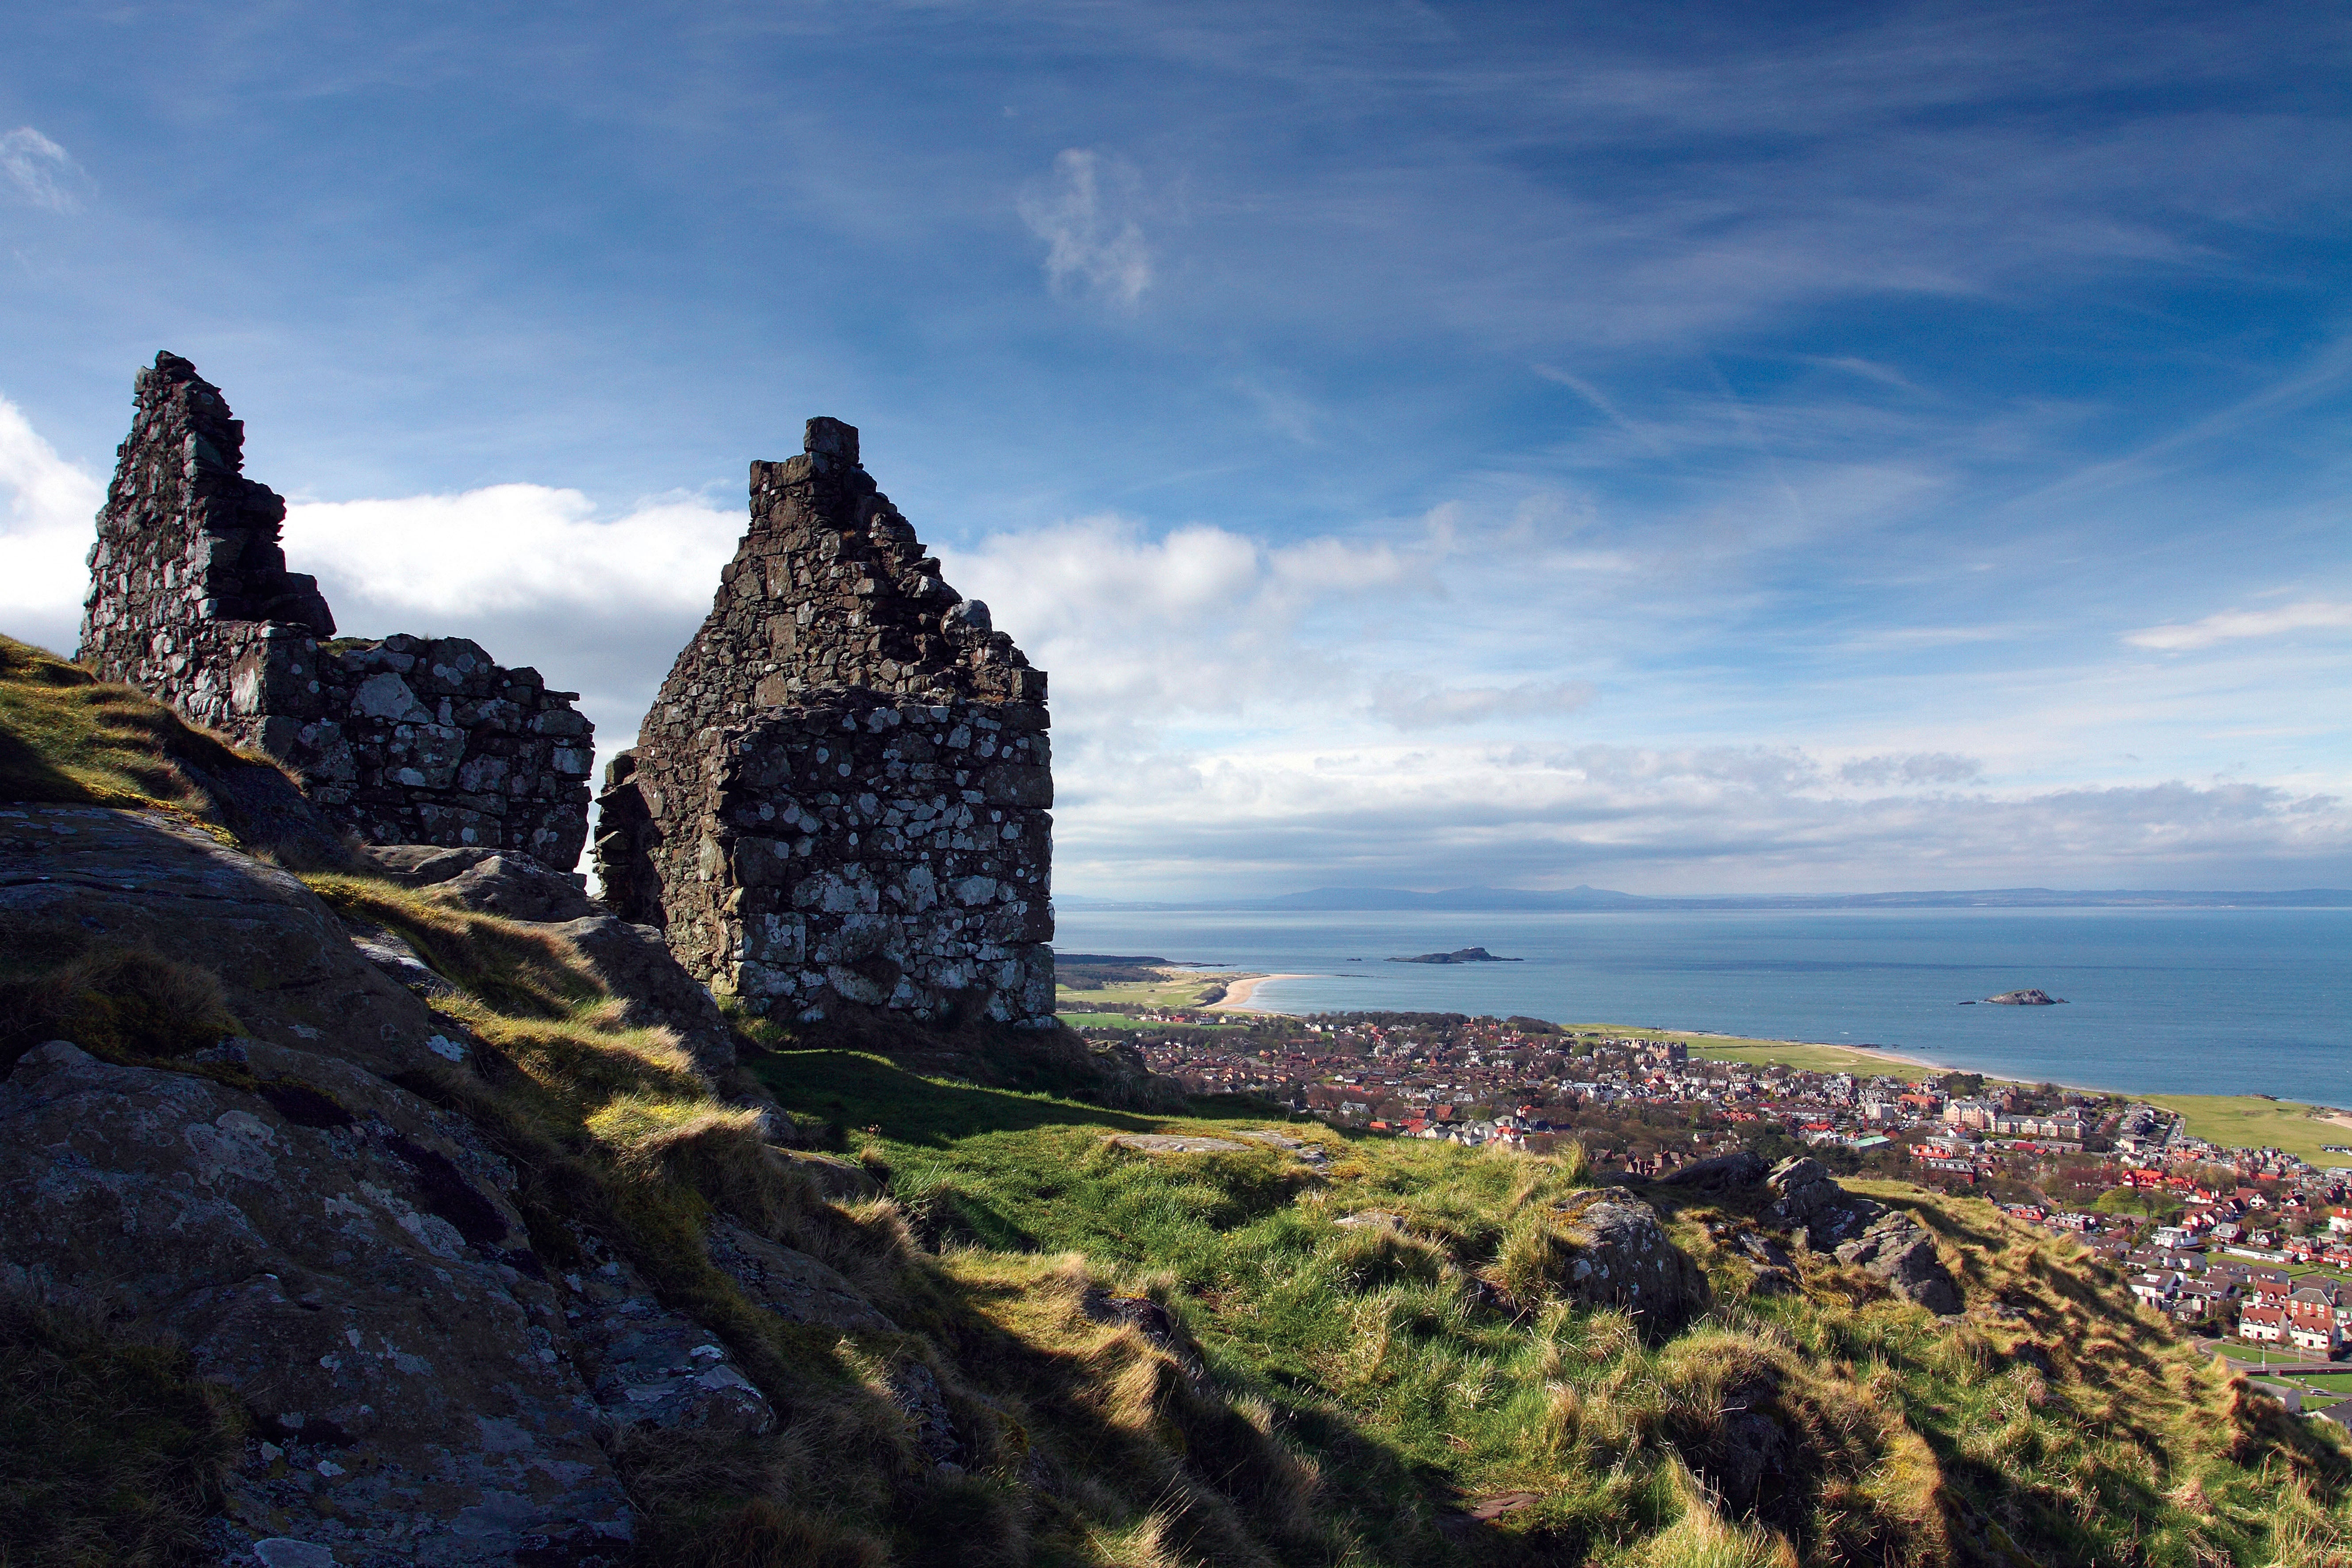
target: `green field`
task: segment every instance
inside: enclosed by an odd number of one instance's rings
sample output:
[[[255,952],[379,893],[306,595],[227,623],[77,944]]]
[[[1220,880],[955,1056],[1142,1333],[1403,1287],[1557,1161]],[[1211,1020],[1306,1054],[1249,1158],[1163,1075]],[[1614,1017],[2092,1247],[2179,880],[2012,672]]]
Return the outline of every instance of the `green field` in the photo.
[[[1057,1007],[1083,1006],[1088,1002],[1181,1008],[1200,1005],[1199,999],[1205,991],[1242,977],[1241,973],[1228,973],[1171,969],[1160,972],[1166,978],[1151,983],[1116,984],[1084,990],[1056,985]]]
[[[2275,1147],[2320,1166],[2352,1165],[2352,1156],[2326,1153],[2321,1146],[2326,1143],[2352,1144],[2352,1129],[2328,1124],[2309,1114],[2311,1108],[2300,1103],[2273,1100],[2257,1096],[2149,1095],[2146,1102],[2183,1114],[2190,1133],[2225,1147]]]
[[[1609,1037],[1684,1042],[1694,1058],[1758,1065],[1781,1065],[1795,1068],[1823,1072],[1844,1071],[1909,1079],[1932,1070],[1922,1065],[1868,1051],[1833,1045],[1761,1039],[1597,1023],[1583,1023],[1560,1026],[1578,1034],[1600,1032]]]
[[[1056,1016],[1067,1026],[1080,1029],[1092,1027],[1136,1030],[1162,1028],[1167,1026],[1121,1014],[1062,1011]],[[1184,1027],[1245,1033],[1248,1026],[1241,1024],[1214,1024],[1211,1025],[1188,1025]]]

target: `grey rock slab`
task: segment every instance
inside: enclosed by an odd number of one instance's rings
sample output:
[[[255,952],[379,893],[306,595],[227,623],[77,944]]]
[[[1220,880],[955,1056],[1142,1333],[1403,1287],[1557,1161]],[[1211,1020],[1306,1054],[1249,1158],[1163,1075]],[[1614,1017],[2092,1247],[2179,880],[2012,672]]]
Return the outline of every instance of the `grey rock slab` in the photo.
[[[1608,1188],[1577,1195],[1562,1211],[1567,1228],[1579,1246],[1579,1255],[1570,1267],[1569,1294],[1585,1305],[1618,1307],[1637,1314],[1654,1326],[1674,1327],[1706,1308],[1710,1294],[1703,1271],[1671,1241],[1652,1207],[1623,1188]]]
[[[551,870],[525,855],[499,855],[486,858],[464,871],[437,884],[432,896],[468,910],[529,922],[558,922],[586,919],[600,913],[576,875]]]
[[[95,806],[0,805],[0,946],[35,953],[65,942],[142,947],[217,972],[232,1008],[249,1034],[281,1045],[336,1056],[388,1076],[436,1063],[426,1043],[437,1032],[424,1005],[355,950],[342,923],[297,877],[241,852],[165,814]]]
[[[1733,1190],[1756,1185],[1766,1178],[1768,1168],[1766,1162],[1751,1151],[1741,1150],[1694,1163],[1660,1178],[1660,1184],[1707,1191]]]
[[[664,1305],[635,1268],[591,1235],[574,1232],[589,1265],[562,1274],[559,1282],[567,1292],[564,1314],[596,1403],[614,1426],[696,1427],[757,1436],[774,1429],[776,1415],[765,1395],[745,1376],[723,1342],[692,1319]]]
[[[1246,1143],[1232,1139],[1190,1135],[1146,1133],[1112,1134],[1106,1140],[1112,1144],[1147,1153],[1189,1153],[1242,1152],[1249,1147]]]
[[[1233,1136],[1275,1148],[1291,1155],[1312,1166],[1322,1166],[1328,1163],[1328,1155],[1319,1144],[1285,1133],[1269,1130],[1237,1131]]]
[[[455,847],[429,845],[373,845],[357,847],[354,857],[368,870],[410,887],[423,888],[446,881],[500,854],[491,847]]]
[[[457,994],[459,988],[433,970],[407,940],[390,930],[346,921],[354,949],[386,975],[421,999],[428,1002]]]
[[[508,1563],[534,1544],[560,1543],[579,1563],[617,1562],[631,1530],[630,1510],[596,1439],[600,1415],[572,1362],[557,1293],[545,1280],[511,1197],[513,1173],[462,1121],[345,1062],[253,1039],[207,1053],[213,1064],[261,1080],[255,1093],[190,1073],[110,1066],[61,1042],[30,1051],[0,1087],[0,1261],[179,1340],[205,1375],[231,1387],[259,1421],[213,1536],[249,1560],[263,1540],[323,1546],[353,1568]]]
[[[927,1365],[916,1361],[895,1368],[887,1379],[892,1402],[905,1417],[917,1447],[936,1468],[950,1471],[960,1470],[961,1442],[937,1377]]]
[[[813,1257],[765,1238],[729,1221],[714,1224],[707,1238],[709,1256],[716,1266],[734,1279],[755,1303],[793,1322],[816,1324],[853,1332],[898,1332],[898,1326],[838,1272]]]
[[[1837,1247],[1834,1254],[1840,1262],[1863,1268],[1885,1279],[1895,1292],[1940,1315],[1962,1311],[1963,1302],[1959,1289],[1938,1255],[1932,1235],[1907,1215],[1887,1212],[1873,1221],[1862,1235]]]
[[[1776,1165],[1767,1178],[1768,1184],[1777,1195],[1771,1210],[1775,1217],[1790,1228],[1803,1231],[1811,1247],[1827,1251],[1856,1234],[1885,1210],[1883,1204],[1846,1192],[1818,1160],[1800,1155]]]

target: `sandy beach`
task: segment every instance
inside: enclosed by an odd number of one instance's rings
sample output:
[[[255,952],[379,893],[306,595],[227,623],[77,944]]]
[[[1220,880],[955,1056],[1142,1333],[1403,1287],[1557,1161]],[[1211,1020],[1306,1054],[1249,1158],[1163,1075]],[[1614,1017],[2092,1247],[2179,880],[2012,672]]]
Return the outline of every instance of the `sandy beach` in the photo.
[[[1234,976],[1226,981],[1228,990],[1224,999],[1203,1009],[1207,1011],[1226,1011],[1247,1012],[1263,1011],[1249,1006],[1250,999],[1258,986],[1270,981],[1312,977],[1301,974],[1266,973]]]

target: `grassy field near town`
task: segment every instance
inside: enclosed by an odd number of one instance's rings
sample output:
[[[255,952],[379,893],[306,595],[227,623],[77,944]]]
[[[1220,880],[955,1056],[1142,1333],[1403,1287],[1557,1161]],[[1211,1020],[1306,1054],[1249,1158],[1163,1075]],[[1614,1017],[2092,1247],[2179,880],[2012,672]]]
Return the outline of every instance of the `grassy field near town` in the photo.
[[[1161,1029],[1167,1026],[1123,1014],[1078,1012],[1064,1010],[1056,1015],[1062,1023],[1072,1028],[1108,1028],[1130,1030]],[[1204,1024],[1185,1026],[1184,1027],[1246,1033],[1246,1024]]]
[[[1927,1069],[1885,1055],[1835,1045],[1769,1040],[1646,1029],[1626,1030],[1605,1025],[1570,1026],[1581,1033],[1599,1028],[1617,1037],[1683,1041],[1694,1057],[1759,1066],[1775,1064],[1806,1070],[1914,1078]]]
[[[1056,985],[1056,1007],[1064,1009],[1093,1003],[1108,1003],[1132,1005],[1181,1007],[1195,1005],[1203,993],[1244,976],[1244,972],[1224,973],[1171,969],[1160,972],[1165,978],[1147,983],[1115,984],[1091,989],[1079,990]]]
[[[2322,1146],[2330,1143],[2352,1145],[2352,1129],[2333,1124],[2310,1114],[2310,1106],[2253,1096],[2148,1095],[2146,1102],[2184,1115],[2189,1133],[2224,1147],[2275,1147],[2304,1159],[2316,1166],[2352,1165],[2352,1155],[2327,1153]]]

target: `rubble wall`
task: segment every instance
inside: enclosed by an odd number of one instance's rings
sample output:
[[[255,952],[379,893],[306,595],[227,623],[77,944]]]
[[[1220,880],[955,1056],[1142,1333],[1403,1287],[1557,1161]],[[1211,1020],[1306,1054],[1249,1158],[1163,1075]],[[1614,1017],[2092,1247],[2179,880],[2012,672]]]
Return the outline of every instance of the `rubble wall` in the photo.
[[[243,424],[187,360],[162,353],[136,379],[137,413],[99,520],[78,659],[104,677],[139,687],[198,722],[289,765],[329,818],[371,842],[482,846],[527,853],[558,869],[574,866],[585,842],[593,731],[572,706],[578,694],[550,690],[534,669],[500,668],[478,644],[456,638],[334,639],[334,620],[312,577],[287,571],[280,542],[284,500],[242,473]]]
[[[858,462],[856,430],[832,419],[811,420],[802,457],[751,466],[751,527],[722,577],[712,612],[666,680],[633,749],[614,763],[601,800],[596,858],[606,900],[625,920],[659,925],[688,970],[753,1008],[814,1019],[844,1001],[901,1010],[930,1021],[980,1016],[1037,1026],[1052,1021],[1051,779],[1045,679],[990,622],[985,605],[959,595]]]

